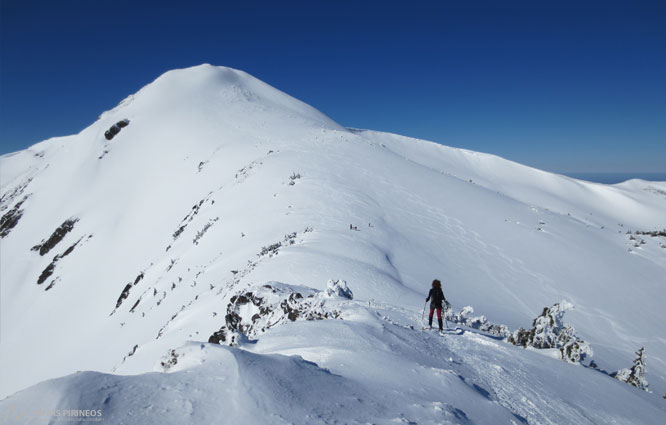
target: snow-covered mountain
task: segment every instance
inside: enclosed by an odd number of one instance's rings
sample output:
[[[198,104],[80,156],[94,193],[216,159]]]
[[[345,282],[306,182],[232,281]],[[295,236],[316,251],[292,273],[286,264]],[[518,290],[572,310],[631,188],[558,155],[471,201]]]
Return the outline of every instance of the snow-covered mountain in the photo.
[[[604,423],[664,423],[666,411],[666,323],[662,314],[666,291],[666,237],[645,233],[666,228],[666,184],[634,180],[612,186],[585,182],[530,168],[498,157],[391,134],[342,127],[318,111],[239,70],[205,65],[166,73],[124,101],[77,135],[43,141],[23,151],[0,157],[0,398],[0,416],[11,423],[47,423],[72,409],[98,410],[106,423]],[[475,314],[514,330],[530,327],[543,308],[564,300],[576,306],[564,318],[592,348],[597,369],[556,359],[552,350],[526,350],[467,327],[462,335],[422,333],[424,300],[433,278],[439,278],[455,311],[473,305]],[[611,372],[631,366],[636,349],[646,347],[648,393],[607,376]]]

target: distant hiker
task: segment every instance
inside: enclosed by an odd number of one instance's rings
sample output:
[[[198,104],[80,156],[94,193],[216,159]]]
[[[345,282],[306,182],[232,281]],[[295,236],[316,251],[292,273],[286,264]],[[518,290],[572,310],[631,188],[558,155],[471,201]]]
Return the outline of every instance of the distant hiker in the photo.
[[[353,230],[353,227],[351,223],[349,226],[350,230]]]
[[[434,312],[437,309],[437,314],[439,326],[439,330],[443,330],[442,315],[442,305],[443,301],[446,301],[443,292],[441,288],[441,282],[435,278],[432,283],[432,287],[429,292],[428,296],[425,301],[427,302],[431,300],[430,308],[429,321],[429,326],[432,330],[432,323]]]

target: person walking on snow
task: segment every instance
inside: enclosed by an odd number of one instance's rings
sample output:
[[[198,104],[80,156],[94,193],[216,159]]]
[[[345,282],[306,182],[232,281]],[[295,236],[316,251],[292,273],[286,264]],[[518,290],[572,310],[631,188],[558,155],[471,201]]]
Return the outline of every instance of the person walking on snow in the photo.
[[[441,288],[441,282],[435,278],[432,283],[432,287],[429,292],[428,296],[425,301],[427,302],[431,300],[430,308],[429,321],[429,326],[432,330],[432,323],[434,312],[437,309],[437,314],[439,325],[439,331],[443,330],[442,315],[442,304],[444,300],[448,304],[444,296],[443,292]]]

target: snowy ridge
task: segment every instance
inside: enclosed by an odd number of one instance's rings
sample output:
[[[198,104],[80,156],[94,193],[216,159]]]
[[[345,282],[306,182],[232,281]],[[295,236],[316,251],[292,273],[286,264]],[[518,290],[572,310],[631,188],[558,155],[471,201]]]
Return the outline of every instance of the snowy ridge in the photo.
[[[666,330],[661,313],[666,293],[666,238],[642,233],[666,228],[666,183],[635,180],[612,186],[584,182],[526,167],[500,158],[381,132],[345,129],[316,110],[241,71],[206,65],[168,72],[121,103],[78,135],[48,140],[21,152],[0,157],[0,278],[1,282],[0,365],[0,396],[0,416],[10,406],[26,406],[46,392],[60,396],[44,399],[43,409],[98,407],[112,423],[122,423],[145,406],[144,416],[166,424],[167,412],[179,411],[172,423],[208,421],[222,398],[228,416],[246,422],[242,406],[258,405],[256,423],[275,422],[319,423],[342,422],[492,423],[495,415],[506,423],[609,423],[661,423],[665,417],[662,395],[666,394]],[[545,307],[564,299],[576,306],[565,318],[592,347],[598,368],[611,372],[630,366],[636,350],[645,345],[650,393],[640,391],[593,369],[569,364],[471,332],[441,338],[419,332],[424,297],[433,278],[442,279],[445,295],[457,311],[468,304],[492,323],[505,324],[512,330],[529,326]],[[325,300],[343,319],[285,320],[247,338],[240,331],[235,348],[218,347],[207,341],[228,324],[225,316],[235,311],[249,323],[234,298],[278,282],[285,291],[322,297],[329,281],[346,280],[355,300]],[[181,358],[167,374],[143,374],[157,369],[176,352]],[[309,396],[314,387],[331,388],[329,400]],[[129,122],[109,141],[104,133],[121,120]],[[240,387],[240,373],[259,381],[253,388]],[[262,293],[272,307],[282,305],[282,297]],[[154,395],[140,389],[163,384],[165,393]],[[601,400],[589,396],[598,390],[608,395]],[[214,389],[216,378],[231,384]],[[236,387],[238,399],[223,396]],[[294,397],[270,398],[285,391]],[[186,393],[185,386],[202,392]]]
[[[415,329],[419,317],[395,308],[364,307],[359,303],[348,303],[343,309],[343,319],[318,322],[298,321],[289,326],[280,327],[256,341],[246,341],[238,348],[200,342],[189,342],[166,353],[155,366],[156,373],[128,376],[83,372],[38,384],[1,402],[13,408],[8,423],[44,423],[44,416],[32,415],[34,400],[43,400],[40,405],[46,413],[76,405],[78,409],[98,411],[107,423],[209,423],[223,420],[233,423],[417,423],[422,424],[475,423],[540,423],[544,424],[657,423],[663,412],[642,398],[639,393],[627,392],[627,385],[609,378],[594,370],[568,366],[563,362],[544,361],[542,356],[468,331],[461,336],[436,334]],[[631,410],[613,408],[616,404],[633,406]],[[49,400],[48,394],[57,394],[62,398]],[[598,396],[597,388],[604,388],[603,397]]]

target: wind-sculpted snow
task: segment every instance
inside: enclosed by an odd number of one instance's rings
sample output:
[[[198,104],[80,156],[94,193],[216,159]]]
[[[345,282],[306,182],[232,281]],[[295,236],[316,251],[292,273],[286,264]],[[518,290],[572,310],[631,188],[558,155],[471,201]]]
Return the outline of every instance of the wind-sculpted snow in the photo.
[[[615,415],[626,423],[657,423],[666,388],[666,326],[662,316],[666,277],[666,183],[635,180],[612,186],[589,183],[529,168],[497,157],[376,131],[346,129],[313,108],[240,71],[206,65],[167,73],[129,97],[78,134],[50,139],[25,150],[0,157],[0,312],[0,398],[49,379],[88,370],[137,376],[91,375],[87,372],[61,379],[53,388],[75,396],[72,378],[102,398],[110,395],[95,386],[93,376],[123,389],[107,403],[109,423],[128,422],[124,406],[148,406],[144,418],[157,409],[187,408],[187,403],[211,406],[215,372],[195,367],[166,375],[144,375],[173,357],[176,369],[193,357],[180,349],[187,341],[225,355],[230,386],[243,395],[242,383],[232,376],[238,356],[278,366],[271,354],[296,355],[319,366],[294,363],[317,376],[309,383],[337,389],[326,368],[364,401],[332,414],[322,400],[307,410],[313,422],[353,422],[352,409],[359,410],[358,421],[437,423],[607,423]],[[566,316],[580,338],[591,345],[596,368],[561,362],[552,350],[523,349],[500,341],[510,331],[529,324],[549,305],[565,298],[577,307]],[[425,297],[434,278],[439,279],[465,334],[442,337],[420,333]],[[627,368],[643,345],[650,394],[600,373]],[[269,409],[296,423],[298,395],[280,411],[270,399],[256,422],[281,422]],[[206,342],[224,327],[237,345],[232,349]],[[89,397],[66,398],[49,405],[79,409]],[[132,123],[107,142],[104,133],[125,118]],[[180,389],[151,395],[138,394],[154,384]],[[255,401],[224,399],[230,413]],[[209,419],[186,413],[178,423]],[[186,394],[183,376],[201,395]],[[296,386],[284,374],[266,377]],[[567,384],[548,386],[562,375]],[[646,416],[635,413],[647,404]]]
[[[200,342],[190,342],[163,352],[154,365],[156,372],[129,376],[83,372],[38,384],[0,402],[0,414],[6,424],[65,423],[74,408],[103,418],[103,423],[181,424],[186,423],[241,423],[245,424],[284,423],[302,424],[369,423],[467,424],[471,423],[542,424],[657,424],[663,419],[664,409],[647,401],[621,383],[595,371],[558,362],[545,361],[543,356],[466,331],[463,335],[440,335],[417,330],[418,315],[390,307],[367,307],[347,301],[340,309],[344,320],[296,321],[272,328],[256,341],[242,339],[238,348]],[[602,398],[598,388],[605,388]]]

